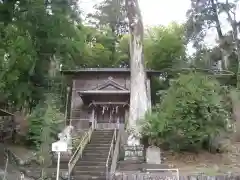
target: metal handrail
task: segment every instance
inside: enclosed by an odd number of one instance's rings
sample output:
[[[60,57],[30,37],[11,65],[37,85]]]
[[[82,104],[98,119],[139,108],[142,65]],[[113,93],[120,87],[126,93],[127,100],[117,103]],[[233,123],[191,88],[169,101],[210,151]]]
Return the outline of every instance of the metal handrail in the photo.
[[[120,144],[122,131],[124,131],[124,129],[119,129],[117,135],[116,143],[115,144],[114,153],[112,159],[110,171],[110,176],[108,177],[111,177],[110,180],[112,180],[112,174],[113,175],[115,173],[117,165],[118,157],[119,159]]]
[[[114,148],[113,145],[114,147],[114,142],[116,142],[116,129],[115,127],[113,137],[111,141],[111,145],[109,150],[107,159],[106,164],[105,168],[106,166],[106,179],[108,180],[109,178],[109,164],[108,166],[109,162],[110,156],[113,156],[113,152]]]
[[[89,129],[84,135],[76,150],[72,156],[71,157],[68,163],[68,175],[70,178],[70,175],[76,163],[82,155],[84,149],[86,145],[90,142],[93,130],[91,126]]]

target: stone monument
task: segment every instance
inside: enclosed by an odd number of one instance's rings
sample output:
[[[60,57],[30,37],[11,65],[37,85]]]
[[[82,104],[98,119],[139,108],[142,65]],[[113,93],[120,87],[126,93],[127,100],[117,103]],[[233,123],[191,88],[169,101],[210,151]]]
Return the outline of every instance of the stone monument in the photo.
[[[59,141],[62,141],[67,142],[68,148],[69,146],[68,150],[68,153],[71,154],[72,154],[72,135],[71,137],[72,131],[74,128],[73,126],[67,126],[67,128],[66,126],[62,132],[58,134]]]
[[[148,164],[161,164],[161,152],[159,147],[153,146],[149,146],[146,151],[146,160]]]
[[[144,159],[143,153],[144,147],[144,146],[140,144],[140,138],[136,137],[132,134],[131,133],[128,137],[127,141],[127,145],[124,146],[125,154],[125,156],[124,160],[130,160],[139,161],[143,161]]]

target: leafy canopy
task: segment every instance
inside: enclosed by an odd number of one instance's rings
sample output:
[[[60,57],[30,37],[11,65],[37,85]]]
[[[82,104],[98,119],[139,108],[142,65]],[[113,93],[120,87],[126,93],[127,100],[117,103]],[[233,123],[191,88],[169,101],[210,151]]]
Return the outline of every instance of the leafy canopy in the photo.
[[[163,26],[153,27],[149,29],[145,35],[144,42],[144,53],[145,61],[147,65],[147,67],[152,69],[161,70],[167,68],[176,68],[184,62],[186,55],[186,51],[184,35],[184,26],[173,22],[167,26]]]

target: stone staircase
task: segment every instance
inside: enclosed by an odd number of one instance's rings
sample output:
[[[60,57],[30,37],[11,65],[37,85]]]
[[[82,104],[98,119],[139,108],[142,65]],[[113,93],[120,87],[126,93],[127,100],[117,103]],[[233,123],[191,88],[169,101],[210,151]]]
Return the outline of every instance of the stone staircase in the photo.
[[[79,159],[75,166],[73,170],[71,179],[78,180],[89,180],[93,179],[102,180],[106,180],[106,163],[111,144],[112,138],[113,138],[114,130],[95,130],[92,135],[91,141],[90,142],[86,147],[83,152],[83,158]],[[109,168],[110,170],[111,159],[109,159]]]

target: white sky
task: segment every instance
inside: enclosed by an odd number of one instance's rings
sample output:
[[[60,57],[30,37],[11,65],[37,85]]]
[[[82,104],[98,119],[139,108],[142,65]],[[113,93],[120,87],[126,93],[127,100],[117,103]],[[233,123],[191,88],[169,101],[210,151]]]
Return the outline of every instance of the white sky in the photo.
[[[188,9],[189,9],[191,4],[190,5],[191,0],[139,0],[141,10],[143,18],[144,25],[147,26],[167,25],[173,21],[175,21],[179,23],[183,23],[186,19],[186,13]],[[93,11],[93,6],[96,4],[101,2],[101,0],[80,0],[80,8],[82,9],[83,13],[87,14]],[[214,45],[217,36],[216,35],[216,30],[214,29],[210,30],[208,34],[206,39],[206,43],[210,46]],[[226,25],[226,21],[223,21],[222,25],[224,25],[223,28],[226,32],[229,28]],[[225,19],[225,16],[220,19]]]
[[[148,26],[157,25],[168,25],[171,21],[176,21],[180,23],[185,21],[186,19],[186,12],[190,7],[190,0],[140,0],[139,2],[142,13],[143,19],[144,24]]]
[[[165,25],[166,25],[173,21],[182,22],[184,22],[186,18],[185,15],[188,8],[189,10],[190,4],[190,0],[139,0],[140,6],[142,13],[144,23],[146,26]],[[100,0],[80,0],[80,7],[86,14],[91,12],[92,10],[93,12],[93,5],[97,4],[98,3],[102,1]]]

